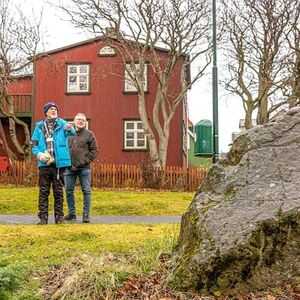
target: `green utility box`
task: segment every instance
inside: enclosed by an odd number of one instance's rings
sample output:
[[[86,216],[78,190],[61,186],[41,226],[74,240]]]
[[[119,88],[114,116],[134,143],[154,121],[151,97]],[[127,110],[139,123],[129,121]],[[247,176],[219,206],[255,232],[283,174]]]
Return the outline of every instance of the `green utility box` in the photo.
[[[194,151],[194,155],[197,156],[204,156],[208,157],[209,156],[213,156],[213,139],[212,122],[209,120],[204,119],[199,122],[195,125],[195,135],[196,139]]]

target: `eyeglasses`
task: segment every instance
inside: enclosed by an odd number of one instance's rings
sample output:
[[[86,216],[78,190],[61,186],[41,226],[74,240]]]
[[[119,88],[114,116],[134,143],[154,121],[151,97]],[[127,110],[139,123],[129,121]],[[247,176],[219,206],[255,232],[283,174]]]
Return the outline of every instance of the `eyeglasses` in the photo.
[[[82,121],[82,122],[86,122],[86,119],[82,118],[75,118],[75,120]]]

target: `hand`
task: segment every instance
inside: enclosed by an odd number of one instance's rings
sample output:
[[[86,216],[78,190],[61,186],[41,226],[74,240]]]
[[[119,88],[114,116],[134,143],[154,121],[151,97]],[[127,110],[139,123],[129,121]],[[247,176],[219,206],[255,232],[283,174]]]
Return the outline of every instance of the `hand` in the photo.
[[[73,126],[69,123],[67,123],[65,127],[67,131],[70,131],[72,127]]]
[[[52,157],[48,151],[46,150],[44,151],[45,159],[48,159],[48,161],[52,159]]]
[[[50,158],[47,163],[47,165],[52,165],[50,164],[54,163],[54,161],[55,161],[53,157],[50,157]]]
[[[51,155],[47,152],[44,153],[40,152],[37,154],[37,159],[45,163],[47,163],[51,157]]]

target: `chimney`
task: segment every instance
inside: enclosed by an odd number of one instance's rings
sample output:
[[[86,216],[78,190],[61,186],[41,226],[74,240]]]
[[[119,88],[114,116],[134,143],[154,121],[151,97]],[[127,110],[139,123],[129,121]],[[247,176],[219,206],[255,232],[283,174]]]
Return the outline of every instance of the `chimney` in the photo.
[[[106,30],[106,36],[109,38],[119,39],[117,38],[121,35],[120,34],[115,28],[111,27],[108,27],[104,30]]]

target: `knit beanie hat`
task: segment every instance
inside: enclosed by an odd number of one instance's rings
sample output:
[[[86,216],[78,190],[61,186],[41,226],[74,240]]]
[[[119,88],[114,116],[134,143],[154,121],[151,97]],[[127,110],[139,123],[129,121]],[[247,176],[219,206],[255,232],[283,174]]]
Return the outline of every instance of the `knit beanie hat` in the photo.
[[[59,110],[58,105],[54,102],[50,102],[46,103],[43,107],[44,112],[45,116],[46,114],[49,109],[49,108],[54,107],[56,107],[57,111]]]

